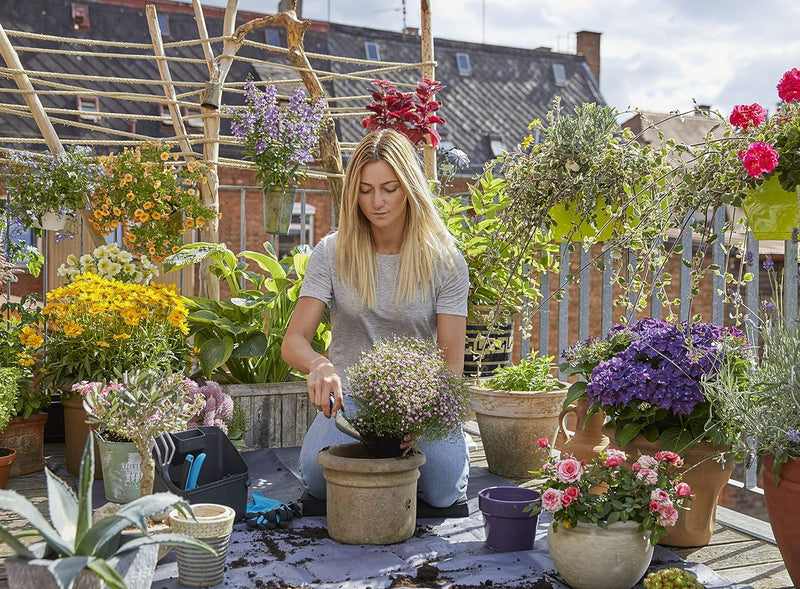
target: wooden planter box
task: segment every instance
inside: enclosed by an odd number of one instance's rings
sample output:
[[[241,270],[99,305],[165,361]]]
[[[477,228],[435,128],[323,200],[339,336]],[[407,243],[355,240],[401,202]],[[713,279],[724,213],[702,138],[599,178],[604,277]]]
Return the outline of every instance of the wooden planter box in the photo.
[[[259,448],[297,446],[301,445],[305,435],[317,413],[316,408],[309,404],[307,385],[304,380],[279,383],[244,384],[221,385],[224,391],[241,404],[247,417],[247,429],[245,433],[245,443],[248,448]]]

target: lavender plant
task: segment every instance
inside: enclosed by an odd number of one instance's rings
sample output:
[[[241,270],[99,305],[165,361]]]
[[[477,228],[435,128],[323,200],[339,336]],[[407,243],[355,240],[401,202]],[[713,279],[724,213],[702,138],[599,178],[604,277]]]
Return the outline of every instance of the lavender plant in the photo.
[[[282,189],[295,184],[307,175],[300,165],[311,162],[314,158],[313,151],[321,130],[326,102],[322,99],[312,102],[307,99],[303,90],[299,86],[294,90],[286,106],[281,106],[275,85],[267,85],[261,92],[250,77],[245,83],[245,107],[227,111],[232,115],[231,130],[233,135],[243,143],[245,156],[257,165],[256,180],[261,182],[265,194],[274,189]]]
[[[640,434],[650,441],[660,440],[662,449],[683,452],[696,443],[705,439],[714,444],[732,443],[737,435],[729,425],[712,414],[702,386],[702,382],[714,379],[723,360],[734,362],[742,373],[747,362],[749,346],[743,333],[737,329],[698,322],[672,323],[647,317],[628,326],[618,325],[612,328],[606,338],[580,342],[564,352],[568,364],[585,372],[593,355],[598,361],[589,374],[585,389],[590,405],[590,415],[602,409],[609,417],[608,426],[616,429],[617,442],[623,446]]]
[[[363,353],[359,362],[346,370],[350,385],[350,393],[360,407],[351,422],[360,433],[370,432],[380,436],[425,436],[428,440],[446,437],[465,421],[469,409],[467,381],[449,370],[436,343],[431,340],[409,337],[396,337],[391,340],[378,342],[372,349]]]

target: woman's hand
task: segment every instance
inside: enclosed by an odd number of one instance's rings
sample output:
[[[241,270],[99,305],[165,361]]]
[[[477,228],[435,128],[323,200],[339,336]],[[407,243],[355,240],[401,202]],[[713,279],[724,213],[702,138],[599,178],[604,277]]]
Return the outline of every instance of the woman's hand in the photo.
[[[310,402],[328,418],[344,408],[343,404],[341,378],[333,365],[327,358],[321,356],[311,363],[311,369],[308,374],[307,381]],[[334,402],[332,406],[330,400],[333,395]]]
[[[401,442],[400,447],[403,451],[402,456],[405,456],[409,454],[419,439],[419,436],[414,436],[407,434],[404,437],[403,442]]]

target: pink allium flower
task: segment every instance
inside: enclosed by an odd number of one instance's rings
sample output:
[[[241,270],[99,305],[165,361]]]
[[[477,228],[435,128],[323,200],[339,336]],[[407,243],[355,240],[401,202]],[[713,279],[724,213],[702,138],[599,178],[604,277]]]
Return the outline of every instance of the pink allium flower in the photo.
[[[666,527],[674,526],[677,521],[678,517],[678,512],[672,503],[662,505],[659,511],[659,515],[658,520],[660,524]]]
[[[644,481],[648,485],[653,485],[657,483],[658,477],[658,473],[650,468],[642,468],[637,474],[637,478]]]
[[[779,97],[786,102],[791,102],[796,100],[800,100],[800,70],[794,68],[785,73],[776,87],[777,87]]]
[[[557,462],[555,467],[556,471],[556,475],[559,480],[566,483],[571,483],[579,479],[583,471],[583,469],[579,461],[572,458],[568,458]]]
[[[660,504],[670,501],[668,493],[662,489],[656,489],[651,492],[651,501],[657,502]]]
[[[542,505],[549,513],[555,513],[562,508],[562,498],[563,494],[557,489],[549,488],[542,495]]]
[[[692,492],[690,485],[684,482],[679,482],[675,488],[676,492],[679,497],[690,497]]]
[[[549,439],[545,437],[540,437],[537,441],[538,446],[541,448],[545,448],[549,447],[550,443],[549,444]]]
[[[682,466],[683,460],[677,453],[669,451],[660,451],[655,454],[655,458],[660,461],[663,460],[668,462],[677,466]]]
[[[627,457],[625,452],[617,449],[610,449],[606,451],[607,457],[604,462],[604,465],[608,467],[618,467],[624,462]]]
[[[566,496],[568,496],[572,499],[576,499],[578,498],[580,494],[580,490],[576,487],[572,486],[569,486],[564,492]]]
[[[757,103],[749,105],[736,105],[733,110],[730,116],[730,123],[734,126],[747,130],[750,126],[757,127],[766,120],[767,111]]]
[[[647,455],[641,455],[637,461],[639,465],[643,468],[652,469],[656,468],[658,464],[657,460],[651,456]]]
[[[742,159],[742,163],[750,177],[761,178],[763,174],[772,172],[778,164],[779,154],[772,145],[765,142],[756,142],[750,144]]]

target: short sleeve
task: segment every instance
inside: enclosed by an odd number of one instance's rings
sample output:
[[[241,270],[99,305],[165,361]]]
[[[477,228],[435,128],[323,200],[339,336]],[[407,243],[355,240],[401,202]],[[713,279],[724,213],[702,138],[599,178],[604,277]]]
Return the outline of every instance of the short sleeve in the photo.
[[[335,241],[331,235],[322,239],[314,248],[309,258],[301,290],[299,295],[316,298],[328,305],[331,301],[333,294],[333,282]]]
[[[454,267],[446,268],[440,275],[440,281],[437,294],[436,309],[436,314],[447,314],[463,316],[467,316],[467,301],[469,289],[469,273],[465,260],[459,252],[454,261]]]

